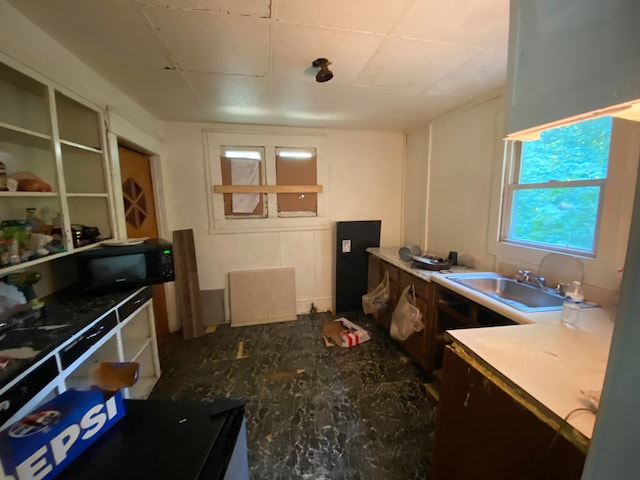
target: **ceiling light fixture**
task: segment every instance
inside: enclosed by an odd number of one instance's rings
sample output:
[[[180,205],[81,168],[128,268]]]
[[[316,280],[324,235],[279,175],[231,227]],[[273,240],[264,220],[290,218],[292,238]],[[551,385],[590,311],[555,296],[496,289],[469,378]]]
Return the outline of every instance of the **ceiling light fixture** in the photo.
[[[319,69],[315,77],[317,82],[325,82],[333,78],[333,74],[328,67],[331,63],[325,58],[318,58],[312,62],[312,66]]]

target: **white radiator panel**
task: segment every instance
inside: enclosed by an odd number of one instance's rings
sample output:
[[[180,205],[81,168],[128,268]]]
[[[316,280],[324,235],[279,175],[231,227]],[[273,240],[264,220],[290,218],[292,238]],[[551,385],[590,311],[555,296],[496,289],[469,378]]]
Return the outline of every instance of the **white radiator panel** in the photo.
[[[229,272],[229,278],[231,327],[290,321],[296,319],[295,268],[272,269]]]

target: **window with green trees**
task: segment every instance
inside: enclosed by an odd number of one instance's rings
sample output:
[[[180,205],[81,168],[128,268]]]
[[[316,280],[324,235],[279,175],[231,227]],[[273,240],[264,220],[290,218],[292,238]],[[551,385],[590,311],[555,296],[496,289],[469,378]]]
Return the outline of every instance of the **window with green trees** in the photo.
[[[590,255],[595,255],[602,200],[607,174],[612,123],[612,117],[602,117],[545,131],[537,141],[514,142],[511,161],[505,193],[505,210],[502,240],[519,244],[535,246],[557,251]]]

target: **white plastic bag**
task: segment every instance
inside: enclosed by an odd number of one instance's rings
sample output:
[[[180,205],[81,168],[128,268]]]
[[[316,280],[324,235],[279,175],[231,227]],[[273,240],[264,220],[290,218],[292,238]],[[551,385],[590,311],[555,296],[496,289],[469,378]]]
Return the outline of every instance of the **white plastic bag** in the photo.
[[[389,275],[388,271],[386,271],[382,282],[370,292],[362,296],[362,306],[365,314],[371,314],[387,309],[390,298],[390,292]]]
[[[392,315],[390,330],[391,337],[399,341],[403,341],[410,337],[413,333],[421,331],[424,327],[422,320],[422,314],[415,304],[415,293],[412,285],[408,285],[403,291],[399,299],[396,307]]]

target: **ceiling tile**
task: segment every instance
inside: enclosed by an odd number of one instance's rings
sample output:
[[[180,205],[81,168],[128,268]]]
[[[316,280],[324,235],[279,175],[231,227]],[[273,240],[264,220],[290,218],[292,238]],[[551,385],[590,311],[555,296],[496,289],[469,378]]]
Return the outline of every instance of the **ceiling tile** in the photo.
[[[366,118],[371,128],[377,122],[387,121],[391,114],[402,109],[401,106],[409,104],[416,95],[413,91],[388,90],[383,88],[350,86],[331,83],[318,83],[312,78],[302,83],[296,80],[238,77],[193,73],[188,73],[186,78],[203,102],[208,105],[215,121],[222,121],[244,123],[254,123],[270,118],[279,118],[276,124],[283,125],[329,126],[352,128],[355,122],[362,126],[361,119]]]
[[[265,18],[269,18],[271,13],[270,0],[244,0],[240,1],[234,0],[140,0],[139,4],[143,6],[153,6],[163,8],[194,10],[205,11],[215,13],[235,15],[245,15]]]
[[[15,7],[77,56],[108,79],[118,79],[122,71],[132,67],[136,69],[161,68],[171,65],[155,35],[146,22],[140,10],[131,1],[121,0],[106,2],[99,0],[65,0],[65,8],[60,8],[57,2],[44,2],[37,0],[20,0],[13,3]],[[88,19],[99,19],[99,21],[88,21]]]
[[[153,8],[145,8],[145,12],[160,37],[167,47],[172,58],[181,70],[215,73],[227,73],[263,76],[268,72],[269,44],[269,20],[249,17],[222,15],[198,11],[176,10]]]
[[[493,50],[480,51],[470,59],[459,66],[455,71],[441,79],[430,87],[430,91],[450,94],[472,96],[479,96],[491,91],[503,88],[506,82],[507,72],[507,45],[500,43],[493,46]]]
[[[506,46],[508,38],[508,22],[509,0],[424,0],[415,2],[411,8],[397,25],[394,31],[398,35],[421,39],[472,47],[482,48],[498,40],[503,40]]]
[[[235,105],[245,107],[250,107],[270,104],[270,89],[267,79],[260,77],[238,76],[188,72],[184,76],[206,108],[210,109],[216,106],[224,106]]]
[[[322,57],[326,58],[332,63],[329,68],[335,74],[330,83],[353,83],[383,40],[381,36],[323,28],[303,26],[290,24],[275,24],[273,32],[274,50],[273,75],[286,79],[295,78],[304,78],[305,70],[313,77],[318,71],[312,67],[312,62],[317,58]]]
[[[469,101],[469,97],[453,95],[426,92],[418,94],[409,104],[403,105],[399,111],[393,115],[414,120],[414,125],[443,114],[456,108]]]
[[[493,91],[504,89],[507,54],[508,0],[279,0],[55,0],[5,0],[160,120],[228,122],[318,127],[404,130]],[[320,57],[328,58],[335,77],[328,83],[315,83],[312,61]]]
[[[385,40],[377,53],[358,79],[359,84],[403,88],[408,89],[425,90],[441,78],[449,74],[465,61],[472,57],[478,51],[468,48],[434,43],[397,37],[392,37]]]
[[[164,70],[157,72],[149,72],[145,75],[131,75],[127,82],[127,88],[133,98],[142,106],[158,118],[165,120],[182,121],[189,119],[189,121],[207,121],[207,111],[199,102],[180,72]]]
[[[275,0],[276,4],[275,14],[277,19],[308,24],[318,26],[342,27],[369,32],[387,33],[397,20],[414,0],[325,0],[321,1],[313,0]]]

